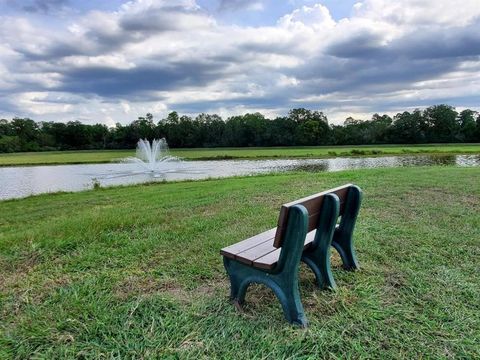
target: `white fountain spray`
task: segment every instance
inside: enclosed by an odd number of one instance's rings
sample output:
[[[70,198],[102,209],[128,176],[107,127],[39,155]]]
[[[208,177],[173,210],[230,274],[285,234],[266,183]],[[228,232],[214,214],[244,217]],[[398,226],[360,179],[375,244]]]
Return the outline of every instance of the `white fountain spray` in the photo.
[[[136,153],[136,157],[129,157],[125,161],[139,164],[143,167],[150,172],[154,172],[158,170],[158,165],[161,163],[171,161],[177,161],[178,158],[169,155],[169,151],[167,143],[164,137],[160,140],[154,139],[151,144],[148,140],[140,139],[137,144]]]

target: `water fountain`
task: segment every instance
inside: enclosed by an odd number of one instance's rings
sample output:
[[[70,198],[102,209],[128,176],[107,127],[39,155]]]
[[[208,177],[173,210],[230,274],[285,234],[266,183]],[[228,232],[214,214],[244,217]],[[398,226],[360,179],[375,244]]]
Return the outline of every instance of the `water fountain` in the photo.
[[[167,141],[166,143],[165,137],[161,139],[154,139],[151,144],[148,140],[140,139],[137,144],[136,153],[136,157],[129,157],[125,159],[125,162],[134,163],[141,165],[145,170],[147,172],[155,173],[160,171],[159,167],[162,163],[180,160],[176,157],[170,156]]]

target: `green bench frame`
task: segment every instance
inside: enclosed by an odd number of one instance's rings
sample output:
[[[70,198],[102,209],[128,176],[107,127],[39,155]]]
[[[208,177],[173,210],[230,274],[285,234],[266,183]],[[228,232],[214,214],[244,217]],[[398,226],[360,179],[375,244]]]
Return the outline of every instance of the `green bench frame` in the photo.
[[[351,184],[338,187],[286,204],[281,207],[277,228],[268,231],[221,250],[225,267],[231,283],[230,297],[239,308],[244,302],[247,289],[251,283],[263,284],[271,288],[281,303],[285,318],[291,323],[306,327],[307,323],[299,293],[298,274],[300,261],[305,262],[314,272],[318,287],[323,288],[335,289],[336,285],[330,268],[330,249],[332,245],[339,253],[345,269],[352,270],[359,268],[353,244],[353,232],[360,207],[362,196],[360,188]],[[336,222],[341,215],[340,224]]]

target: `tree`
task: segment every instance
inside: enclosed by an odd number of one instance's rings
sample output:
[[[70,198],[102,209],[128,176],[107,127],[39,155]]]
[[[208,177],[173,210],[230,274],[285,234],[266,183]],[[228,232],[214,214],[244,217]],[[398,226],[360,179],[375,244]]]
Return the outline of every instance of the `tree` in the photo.
[[[134,121],[130,124],[131,130],[131,137],[136,143],[140,139],[152,140],[155,138],[156,126],[153,120],[153,117],[151,113],[147,113],[145,117],[138,117],[138,119]]]
[[[476,124],[476,129],[474,139],[475,142],[480,142],[480,114],[477,115]]]
[[[34,151],[38,150],[38,145],[35,140],[37,139],[38,133],[38,125],[32,120],[28,118],[19,118],[15,117],[12,121],[10,125],[14,132],[18,136],[20,143],[20,145],[23,151]]]
[[[200,141],[199,130],[198,131],[199,125],[195,122],[191,118],[187,116],[181,116],[180,118],[176,112],[172,112],[168,114],[167,119],[162,120],[163,129],[168,142],[172,147],[192,147],[199,146]]]
[[[458,141],[458,135],[460,128],[457,118],[458,114],[452,106],[442,104],[429,107],[423,112],[423,116],[425,123],[427,126],[427,138],[429,142],[449,142]]]
[[[8,121],[9,120],[4,119],[0,119],[0,137],[3,136],[14,135],[14,130]]]
[[[266,134],[266,146],[290,146],[295,144],[295,137],[294,137],[297,126],[297,123],[289,117],[279,117],[269,122]]]
[[[295,143],[301,145],[321,145],[329,143],[331,140],[331,130],[329,126],[327,117],[321,111],[314,111],[302,108],[295,109],[292,109],[287,116],[298,125],[295,131]]]
[[[244,135],[246,136],[247,146],[262,146],[265,142],[267,135],[267,129],[269,121],[263,115],[258,112],[252,114],[248,113],[243,116],[243,122],[245,129]]]
[[[469,109],[461,111],[458,117],[458,121],[460,129],[459,130],[459,140],[462,141],[472,142],[475,141],[476,135],[476,119],[479,115],[479,113],[475,111]]]
[[[18,136],[4,135],[0,137],[0,153],[9,153],[22,151],[22,149],[20,139]]]
[[[301,145],[307,145],[311,146],[320,144],[323,134],[321,124],[320,122],[311,120],[306,121],[301,123],[296,129],[295,136],[295,140],[296,144]]]
[[[198,146],[210,147],[221,146],[225,128],[225,123],[219,115],[214,114],[212,115],[203,113],[198,115],[195,119],[196,122],[198,122],[200,135],[199,136],[200,140],[200,144]]]
[[[343,141],[339,144],[351,144],[349,145],[358,144],[363,144],[368,143],[368,135],[365,130],[368,124],[365,121],[349,117],[345,119],[343,129]]]
[[[96,124],[92,126],[91,125],[90,134],[91,142],[90,147],[97,148],[105,149],[106,147],[109,131],[108,127],[106,125],[102,124]]]
[[[248,139],[245,133],[245,128],[242,116],[234,116],[227,119],[226,122],[224,131],[223,144],[225,146],[232,146],[236,147],[247,146]]]
[[[391,117],[385,114],[381,116],[378,114],[374,114],[371,121],[368,124],[368,133],[369,143],[380,144],[388,142],[389,133],[391,128],[392,122],[393,121]]]
[[[390,133],[389,140],[394,143],[424,143],[426,140],[426,126],[423,118],[422,113],[419,109],[415,109],[413,113],[406,111],[402,113],[399,113],[394,116],[393,124]]]
[[[327,117],[323,114],[323,112],[318,111],[314,111],[303,108],[297,108],[290,110],[288,114],[288,117],[294,121],[299,124],[303,123],[307,121],[319,121],[326,123],[328,126],[328,121]]]

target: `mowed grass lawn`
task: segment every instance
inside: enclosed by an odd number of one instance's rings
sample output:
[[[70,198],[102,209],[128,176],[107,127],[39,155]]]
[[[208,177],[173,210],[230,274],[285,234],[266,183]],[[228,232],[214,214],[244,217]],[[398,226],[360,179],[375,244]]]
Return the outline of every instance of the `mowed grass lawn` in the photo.
[[[182,149],[172,149],[170,154],[188,160],[242,159],[283,158],[316,158],[342,156],[373,156],[403,154],[480,154],[480,144],[428,144],[424,145],[389,145],[367,146],[328,146],[306,147],[268,147],[232,148],[204,148]],[[91,151],[60,151],[0,154],[0,166],[56,164],[105,163],[115,161],[119,161],[123,158],[136,155],[134,150],[93,150]]]
[[[480,358],[480,168],[431,167],[363,170],[333,173],[295,173],[193,182],[157,184],[64,194],[44,195],[25,199],[0,202],[0,358],[83,358],[87,359],[110,358],[272,358]],[[310,325],[306,331],[293,327],[284,321],[280,305],[271,291],[260,285],[249,287],[244,313],[238,313],[228,299],[229,284],[219,254],[220,248],[275,226],[280,204],[348,182],[357,183],[364,191],[364,200],[355,232],[357,252],[362,269],[358,272],[343,272],[337,255],[333,254],[333,271],[339,288],[337,293],[315,289],[314,275],[303,264],[300,273],[301,296]]]

